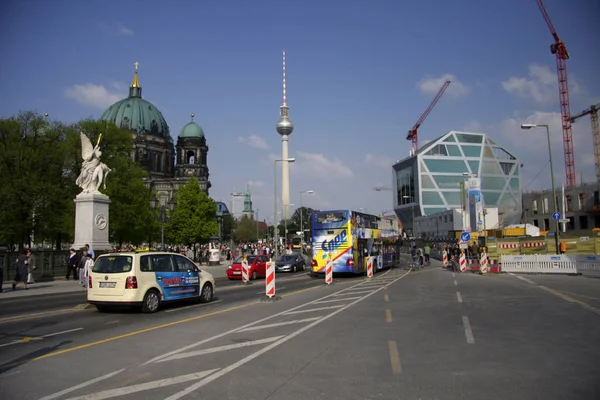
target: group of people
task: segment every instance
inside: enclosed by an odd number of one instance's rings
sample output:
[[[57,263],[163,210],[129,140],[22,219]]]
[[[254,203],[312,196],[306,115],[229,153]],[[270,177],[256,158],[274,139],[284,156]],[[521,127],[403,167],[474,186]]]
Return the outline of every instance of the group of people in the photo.
[[[419,269],[425,265],[430,263],[430,259],[431,247],[427,244],[423,247],[418,247],[414,244],[411,250],[411,254],[413,262],[413,266],[412,268],[416,270]]]
[[[12,286],[12,291],[16,290],[17,286],[22,283],[24,285],[24,289],[29,289],[28,285],[34,283],[33,272],[36,268],[36,262],[35,257],[32,253],[30,248],[26,249],[22,249],[19,253],[14,262],[15,266],[15,277]],[[0,292],[2,292],[3,276],[2,270],[0,268]]]
[[[90,248],[89,244],[86,244],[84,248],[83,247],[81,256],[78,255],[75,249],[71,248],[69,252],[69,256],[67,260],[67,267],[66,280],[69,280],[72,274],[74,280],[77,280],[83,287],[87,288],[88,282],[87,278],[91,269],[94,264],[95,255],[94,250]]]

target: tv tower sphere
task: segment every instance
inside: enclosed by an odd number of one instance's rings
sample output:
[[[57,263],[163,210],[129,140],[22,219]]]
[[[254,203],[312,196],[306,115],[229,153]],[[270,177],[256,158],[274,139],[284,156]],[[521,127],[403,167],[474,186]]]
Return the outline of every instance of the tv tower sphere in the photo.
[[[288,115],[288,106],[281,106],[281,116],[276,126],[277,132],[281,135],[289,135],[293,132],[294,126]]]

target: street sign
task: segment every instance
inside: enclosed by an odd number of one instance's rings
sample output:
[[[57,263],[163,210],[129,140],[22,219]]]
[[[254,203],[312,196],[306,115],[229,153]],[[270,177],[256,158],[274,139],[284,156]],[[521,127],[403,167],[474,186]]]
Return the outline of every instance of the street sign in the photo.
[[[478,225],[483,225],[483,221],[481,220],[479,220],[478,223]]]
[[[552,214],[552,216],[553,220],[557,221],[561,219],[561,213],[557,211]]]
[[[570,222],[570,219],[569,218],[565,218],[563,219],[559,219],[558,222],[562,223],[566,223]]]
[[[471,238],[471,236],[469,232],[462,232],[460,236],[460,240],[463,242],[469,242]]]

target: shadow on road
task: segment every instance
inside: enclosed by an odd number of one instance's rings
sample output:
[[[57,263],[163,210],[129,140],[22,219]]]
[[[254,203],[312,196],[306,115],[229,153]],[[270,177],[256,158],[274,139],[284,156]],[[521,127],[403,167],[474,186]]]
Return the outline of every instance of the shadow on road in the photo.
[[[0,375],[4,374],[9,371],[13,369],[23,365],[29,362],[38,358],[57,351],[62,347],[72,343],[72,341],[64,341],[54,346],[44,347],[29,353],[25,355],[0,365]]]

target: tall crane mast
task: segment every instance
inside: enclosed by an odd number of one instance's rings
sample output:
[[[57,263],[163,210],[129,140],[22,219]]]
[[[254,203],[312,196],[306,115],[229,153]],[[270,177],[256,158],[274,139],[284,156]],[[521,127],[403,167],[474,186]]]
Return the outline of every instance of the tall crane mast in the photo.
[[[576,177],[574,153],[574,148],[571,123],[569,95],[568,86],[566,64],[566,60],[570,58],[565,45],[559,37],[541,0],[536,0],[540,10],[554,39],[554,43],[550,45],[551,53],[556,55],[560,107],[561,111],[562,129],[564,151],[566,179],[567,187],[571,188],[576,185]]]
[[[590,115],[592,131],[594,150],[594,156],[596,176],[597,182],[600,182],[600,126],[598,120],[598,111],[600,108],[600,103],[591,106],[577,115],[571,117],[571,122],[574,123],[578,119],[586,115]]]
[[[412,141],[412,147],[411,145],[412,155],[414,155],[418,150],[418,130],[421,125],[427,117],[439,100],[444,93],[451,82],[447,79],[429,106],[421,116],[417,122],[409,132],[406,139]]]

